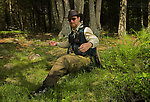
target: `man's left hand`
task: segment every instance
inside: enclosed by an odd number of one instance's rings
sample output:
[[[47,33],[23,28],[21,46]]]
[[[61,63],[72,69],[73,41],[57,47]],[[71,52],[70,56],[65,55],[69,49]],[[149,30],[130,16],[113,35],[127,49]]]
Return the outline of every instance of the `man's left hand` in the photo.
[[[88,42],[89,43],[84,43],[81,45],[80,46],[78,49],[82,52],[86,52],[88,49],[92,47],[92,43]]]

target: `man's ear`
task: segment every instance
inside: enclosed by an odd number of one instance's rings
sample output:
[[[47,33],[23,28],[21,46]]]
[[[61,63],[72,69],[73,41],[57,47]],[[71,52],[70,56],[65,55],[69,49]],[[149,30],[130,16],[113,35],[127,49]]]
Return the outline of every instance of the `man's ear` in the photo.
[[[78,18],[80,22],[81,17],[80,19],[80,16]]]

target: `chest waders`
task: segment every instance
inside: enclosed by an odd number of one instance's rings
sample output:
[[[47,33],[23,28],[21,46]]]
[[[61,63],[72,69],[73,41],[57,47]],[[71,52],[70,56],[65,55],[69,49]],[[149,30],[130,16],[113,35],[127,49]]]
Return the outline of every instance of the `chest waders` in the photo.
[[[97,48],[96,47],[94,48],[89,48],[86,52],[82,52],[77,48],[79,48],[81,44],[86,43],[88,42],[85,37],[84,32],[85,27],[81,27],[83,28],[79,28],[79,30],[74,34],[73,30],[70,35],[69,33],[69,37],[68,40],[69,38],[69,43],[70,45],[67,51],[67,55],[68,54],[71,52],[73,52],[77,55],[86,56],[90,56],[91,60],[92,59],[94,59],[94,61],[92,60],[92,62],[94,62],[97,67],[102,68],[101,62],[97,52]]]

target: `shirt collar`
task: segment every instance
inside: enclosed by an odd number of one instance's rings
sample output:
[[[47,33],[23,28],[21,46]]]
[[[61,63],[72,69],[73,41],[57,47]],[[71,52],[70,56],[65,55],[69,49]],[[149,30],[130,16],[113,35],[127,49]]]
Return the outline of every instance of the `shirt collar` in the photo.
[[[81,29],[83,26],[82,22],[81,24],[80,22],[76,29],[71,30],[74,31],[78,31],[80,27]]]

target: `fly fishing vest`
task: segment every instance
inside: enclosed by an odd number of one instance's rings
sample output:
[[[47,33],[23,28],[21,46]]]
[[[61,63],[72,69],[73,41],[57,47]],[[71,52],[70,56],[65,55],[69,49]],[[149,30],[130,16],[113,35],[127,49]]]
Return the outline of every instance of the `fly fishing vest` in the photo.
[[[76,55],[87,56],[87,55],[90,56],[95,56],[97,54],[96,51],[96,47],[94,48],[89,48],[86,52],[82,52],[77,48],[79,48],[81,44],[86,43],[88,42],[85,37],[84,32],[85,27],[81,27],[83,28],[79,28],[79,30],[74,34],[73,30],[70,35],[69,33],[69,41],[70,45],[68,49],[68,50],[67,54],[68,53],[73,51]]]
[[[70,35],[69,33],[69,36],[68,40],[69,38],[69,43],[70,45],[67,51],[67,55],[68,54],[71,52],[73,52],[77,55],[86,56],[90,56],[91,59],[94,59],[94,61],[92,60],[94,63],[95,61],[95,65],[100,68],[102,68],[102,67],[99,56],[98,55],[96,46],[95,48],[89,48],[86,52],[82,52],[77,48],[79,48],[81,44],[86,43],[88,42],[85,37],[84,32],[85,27],[83,26],[82,28],[78,28],[80,29],[74,34],[73,30]]]

